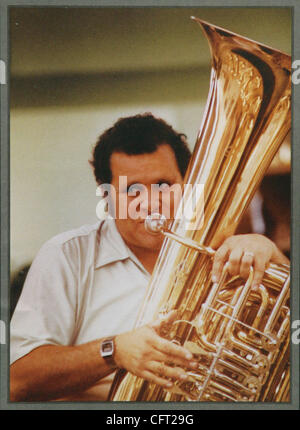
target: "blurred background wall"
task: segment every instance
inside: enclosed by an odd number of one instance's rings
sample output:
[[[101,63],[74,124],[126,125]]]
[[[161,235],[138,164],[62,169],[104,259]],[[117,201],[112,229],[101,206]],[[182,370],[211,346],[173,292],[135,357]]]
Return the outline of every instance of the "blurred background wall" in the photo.
[[[11,269],[13,275],[26,264],[31,262],[41,245],[52,236],[83,224],[97,222],[96,206],[100,198],[96,196],[96,186],[88,160],[97,136],[116,121],[119,117],[149,111],[171,123],[179,131],[185,133],[192,149],[199,128],[208,92],[210,69],[210,55],[208,45],[198,25],[189,19],[193,15],[291,54],[291,10],[287,8],[103,8],[18,8],[10,8],[10,50],[11,56],[10,105],[11,217]],[[282,185],[280,174],[289,179],[289,166],[285,172],[274,172]],[[288,179],[282,193],[286,196],[289,189]],[[278,202],[278,196],[271,197],[271,202]],[[289,158],[289,150],[282,155]],[[279,213],[276,205],[273,213]],[[243,232],[250,228],[246,225]]]

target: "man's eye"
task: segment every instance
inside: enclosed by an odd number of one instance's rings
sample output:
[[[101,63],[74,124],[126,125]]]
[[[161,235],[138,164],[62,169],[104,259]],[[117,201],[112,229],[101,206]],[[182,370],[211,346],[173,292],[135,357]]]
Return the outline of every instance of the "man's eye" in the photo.
[[[160,190],[165,191],[163,190],[168,190],[170,186],[171,185],[167,182],[158,182],[157,186],[158,185],[160,189]]]
[[[127,188],[127,193],[136,193],[137,191],[142,192],[144,188],[145,187],[141,184],[133,184],[128,187]]]

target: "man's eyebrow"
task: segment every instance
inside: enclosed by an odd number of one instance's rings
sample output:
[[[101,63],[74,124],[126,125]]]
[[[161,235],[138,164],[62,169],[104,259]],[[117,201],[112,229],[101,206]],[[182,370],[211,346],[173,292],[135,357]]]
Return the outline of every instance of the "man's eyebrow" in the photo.
[[[138,185],[144,186],[144,184],[140,182],[134,181],[131,182],[127,184],[127,188],[128,190],[131,186]]]
[[[173,177],[165,178],[167,177],[161,177],[157,179],[153,182],[153,184],[164,183],[171,184],[176,182],[175,178]]]
[[[155,179],[152,184],[155,185],[159,183],[167,183],[169,184],[174,182],[174,179],[172,178],[157,178],[159,179]],[[145,184],[144,183],[132,180],[133,181],[128,182],[127,184],[127,188],[128,188],[133,185],[140,185],[145,186]]]
[[[159,179],[155,181],[153,185],[161,184],[165,184],[163,183],[170,185],[175,184],[176,182],[175,178],[159,178]]]
[[[163,178],[159,178],[151,183],[151,185],[155,185],[166,184],[170,185],[175,183],[174,180],[175,179],[168,178],[170,179]],[[127,187],[128,188],[133,185],[139,185],[146,186],[144,185],[146,184],[134,181],[133,182],[128,184]]]
[[[164,178],[160,178],[154,183],[169,183],[173,182],[172,179],[173,178],[167,178],[169,179]]]

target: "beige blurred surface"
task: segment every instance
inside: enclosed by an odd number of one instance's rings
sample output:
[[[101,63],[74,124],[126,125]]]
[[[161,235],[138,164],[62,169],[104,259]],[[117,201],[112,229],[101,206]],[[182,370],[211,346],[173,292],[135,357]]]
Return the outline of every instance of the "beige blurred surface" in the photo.
[[[290,53],[291,49],[291,13],[289,8],[12,8],[10,19],[11,62],[10,89],[11,101],[10,124],[11,191],[11,264],[12,272],[33,259],[40,246],[51,236],[82,224],[95,222],[97,202],[96,187],[88,161],[92,147],[98,135],[120,117],[148,111],[162,117],[187,135],[191,148],[195,142],[208,92],[210,61],[208,45],[200,29],[189,17],[195,15],[210,22]]]
[[[14,76],[29,76],[80,73],[95,73],[190,67],[202,65],[206,67],[210,59],[207,43],[199,34],[198,25],[189,19],[192,15],[276,48],[290,53],[291,8],[195,8],[179,7],[102,8],[12,8],[11,13],[11,39],[13,50],[11,58],[11,69]],[[26,50],[26,62],[20,61]]]

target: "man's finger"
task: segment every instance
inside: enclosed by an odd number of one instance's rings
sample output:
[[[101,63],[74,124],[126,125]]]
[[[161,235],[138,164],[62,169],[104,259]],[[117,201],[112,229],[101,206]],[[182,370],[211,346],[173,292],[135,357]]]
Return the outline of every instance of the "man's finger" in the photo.
[[[144,370],[140,375],[137,376],[143,377],[142,378],[161,386],[168,388],[171,388],[173,385],[174,384],[170,381],[162,377],[156,375],[155,373],[148,371]]]
[[[195,369],[198,367],[198,362],[193,358],[193,354],[187,349],[170,341],[164,339],[158,336],[156,337],[158,338],[153,344],[154,348],[156,348],[157,352],[163,354],[164,358],[163,361],[172,363],[184,368]],[[153,359],[155,356],[153,354]]]
[[[248,278],[250,272],[250,268],[254,261],[254,254],[251,252],[246,251],[243,255],[241,261],[240,269],[240,273],[241,277],[245,279]]]
[[[176,319],[178,316],[178,311],[176,310],[171,310],[171,311],[157,319],[148,325],[153,328],[159,333],[160,329],[161,326],[164,325],[172,324]]]
[[[220,279],[222,272],[224,266],[227,260],[229,252],[229,247],[225,244],[223,244],[216,252],[214,256],[213,262],[212,273],[212,282],[218,282]]]
[[[198,368],[199,364],[194,358],[191,359],[183,358],[173,355],[163,353],[157,350],[155,350],[155,351],[152,355],[152,359],[155,361],[162,361],[168,364],[174,365],[183,368],[187,369],[194,370]]]
[[[258,256],[256,256],[254,264],[254,272],[252,284],[252,288],[254,289],[258,289],[262,281],[264,275],[265,269],[265,265],[266,267],[264,260]]]
[[[180,358],[184,360],[190,360],[194,357],[193,356],[191,352],[185,348],[179,345],[168,340],[166,340],[161,337],[157,336],[157,338],[153,346],[159,351],[168,356],[172,356]]]
[[[178,316],[178,310],[171,310],[171,311],[167,313],[165,317],[162,318],[162,322],[170,324],[168,323],[170,323],[174,322]]]
[[[149,363],[149,370],[154,373],[158,376],[169,379],[170,378],[173,380],[186,380],[188,376],[184,370],[182,368],[178,367],[171,367],[162,362],[161,362],[154,361]]]
[[[238,247],[238,248],[233,249],[229,256],[228,261],[228,270],[229,274],[233,276],[241,274],[240,273],[240,266],[241,260],[243,253],[242,249]]]

